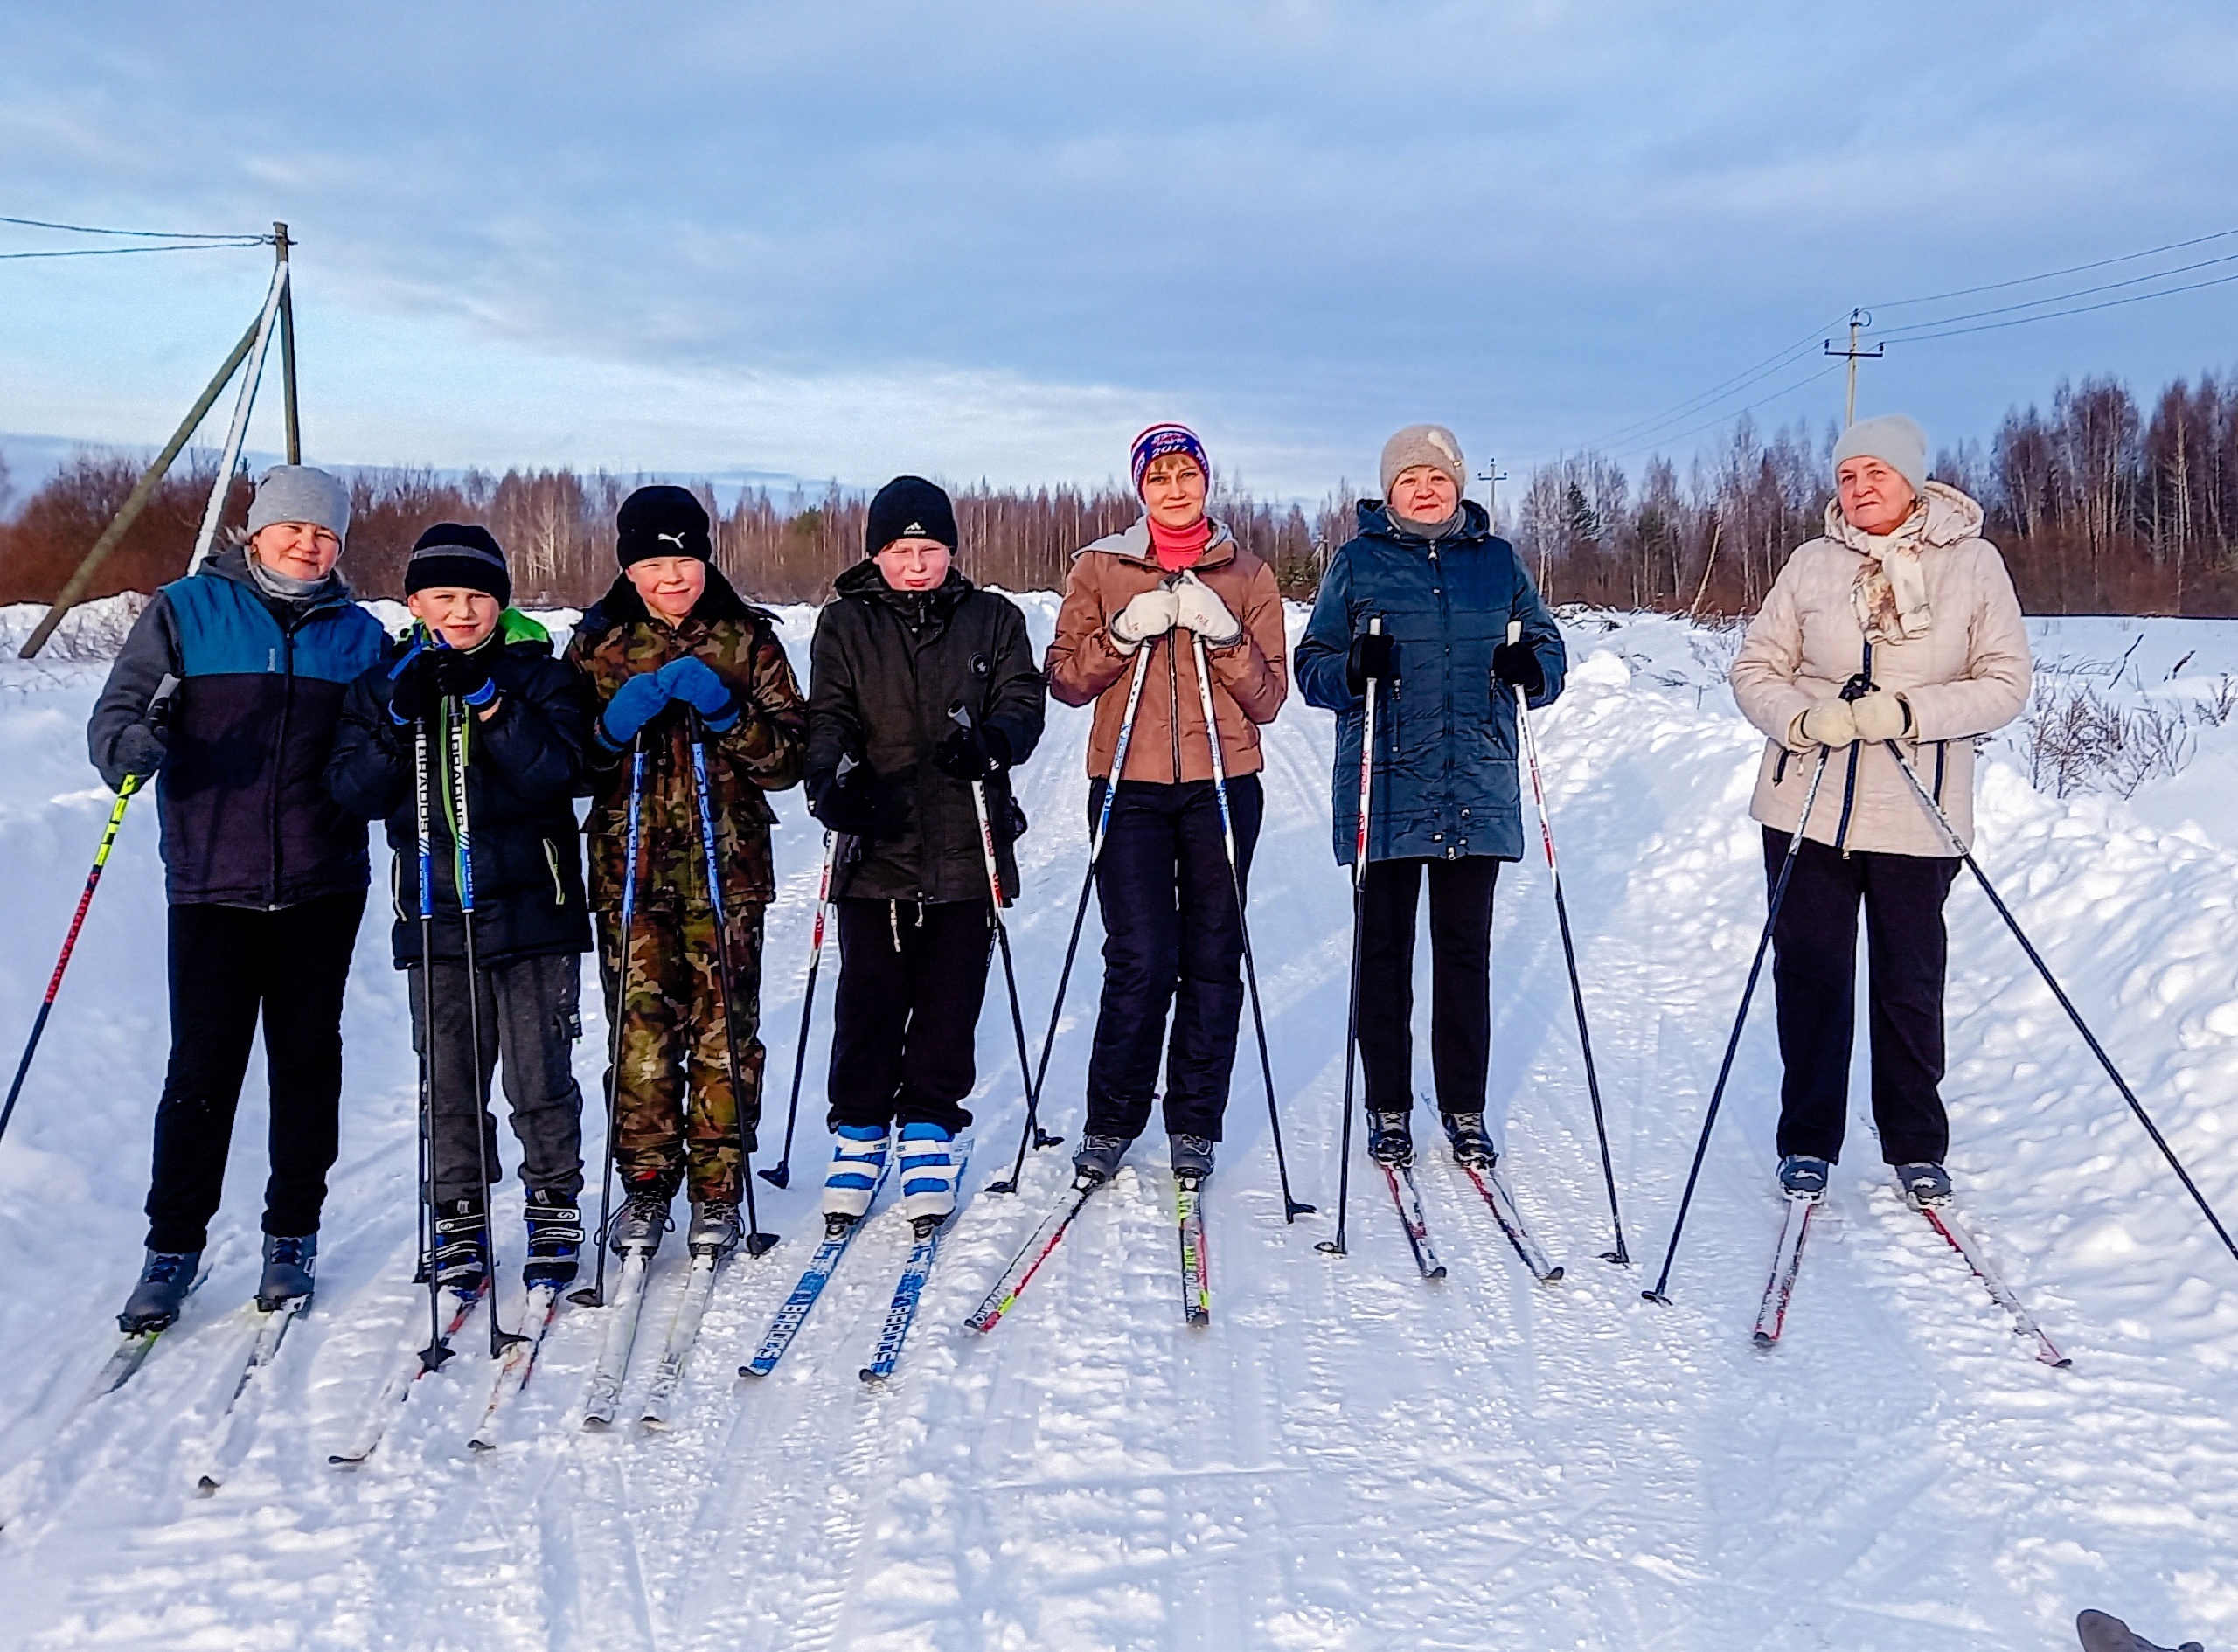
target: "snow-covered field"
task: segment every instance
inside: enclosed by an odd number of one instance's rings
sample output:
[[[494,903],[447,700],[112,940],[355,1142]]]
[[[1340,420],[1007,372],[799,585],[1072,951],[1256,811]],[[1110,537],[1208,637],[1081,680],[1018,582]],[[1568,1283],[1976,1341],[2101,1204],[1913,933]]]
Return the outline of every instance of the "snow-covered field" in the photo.
[[[782,1247],[727,1270],[670,1433],[585,1436],[575,1424],[600,1315],[566,1309],[504,1448],[478,1461],[463,1447],[489,1385],[479,1321],[358,1474],[329,1468],[395,1354],[414,1337],[413,1077],[402,992],[371,916],[348,1010],[348,1098],[314,1312],[285,1345],[254,1449],[215,1497],[193,1489],[219,1371],[253,1281],[263,1105],[253,1078],[209,1282],[132,1385],[68,1424],[137,1264],[149,1115],[165,1053],[162,898],[152,817],[129,818],[0,1163],[0,1642],[10,1647],[778,1649],[2042,1649],[2070,1645],[2075,1610],[2104,1605],[2165,1641],[2238,1637],[2238,1274],[1979,894],[1963,882],[1951,903],[1953,1169],[1985,1245],[2075,1364],[2040,1366],[1958,1260],[1889,1190],[1863,1118],[1813,1236],[1784,1342],[1767,1356],[1747,1336],[1779,1220],[1769,1176],[1777,1066],[1767,1003],[1753,1017],[1666,1307],[1644,1302],[1763,911],[1760,849],[1744,808],[1756,745],[1721,685],[1734,637],[1669,619],[1586,616],[1572,623],[1573,687],[1541,725],[1632,1249],[1644,1267],[1616,1269],[1544,868],[1527,862],[1503,883],[1496,936],[1494,1100],[1521,1206],[1570,1272],[1535,1287],[1449,1164],[1424,1167],[1428,1215],[1452,1277],[1421,1283],[1379,1184],[1356,1174],[1349,1259],[1317,1254],[1327,1215],[1284,1226],[1248,1041],[1212,1205],[1213,1326],[1181,1325],[1167,1177],[1150,1151],[1095,1204],[1008,1320],[983,1341],[958,1326],[1066,1177],[1060,1153],[1035,1158],[1021,1199],[976,1197],[960,1218],[900,1377],[875,1393],[858,1381],[906,1242],[898,1216],[874,1219],[778,1374],[752,1388],[732,1377],[808,1254],[817,1177],[761,1197]],[[2208,714],[2238,657],[2238,625],[2069,620],[2035,626],[2042,657],[2131,703],[2196,711],[2186,767],[2120,797],[2035,790],[2022,742],[2000,740],[1983,788],[1981,860],[2211,1197],[2238,1215],[2238,733]],[[1328,848],[1329,718],[1293,705],[1273,728],[1252,916],[1294,1173],[1324,1211],[1334,1200],[1349,908]],[[9,899],[0,1003],[8,1061],[38,998],[108,804],[81,749],[99,662],[16,664],[0,664],[0,854]],[[1030,1028],[1045,1019],[1080,875],[1084,717],[1060,710],[1024,783],[1026,897],[1015,924]],[[818,837],[785,796],[765,1006],[776,1097],[789,1075]],[[992,1003],[981,1031],[979,1186],[1006,1155],[1022,1106],[1006,1017]],[[1053,1068],[1050,1109],[1069,1136],[1094,1004],[1093,934]],[[593,1014],[579,1068],[594,1094],[604,1033]],[[673,1253],[658,1266],[650,1326],[682,1277]],[[826,1151],[812,1100],[796,1160]],[[787,614],[796,661],[811,616]],[[1045,641],[1053,602],[1025,600]]]

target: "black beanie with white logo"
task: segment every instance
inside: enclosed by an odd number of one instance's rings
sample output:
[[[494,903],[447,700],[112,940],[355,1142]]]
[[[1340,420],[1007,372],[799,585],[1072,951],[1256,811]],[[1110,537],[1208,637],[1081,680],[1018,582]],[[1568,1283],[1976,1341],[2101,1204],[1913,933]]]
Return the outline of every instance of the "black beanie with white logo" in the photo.
[[[617,560],[624,569],[640,561],[666,557],[689,556],[709,561],[712,559],[709,516],[699,499],[685,488],[657,483],[637,489],[623,502],[617,515]]]
[[[865,555],[875,556],[899,538],[934,539],[955,552],[959,537],[950,498],[939,486],[918,476],[905,475],[895,478],[881,488],[870,503],[865,520]]]

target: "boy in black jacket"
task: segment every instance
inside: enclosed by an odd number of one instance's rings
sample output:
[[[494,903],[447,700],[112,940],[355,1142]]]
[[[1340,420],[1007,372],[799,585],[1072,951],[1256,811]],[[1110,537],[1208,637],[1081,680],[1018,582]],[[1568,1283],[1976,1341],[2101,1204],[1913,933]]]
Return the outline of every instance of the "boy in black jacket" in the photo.
[[[879,490],[866,516],[866,560],[839,576],[836,600],[820,614],[812,647],[807,768],[812,812],[829,829],[853,839],[835,885],[841,961],[828,1097],[837,1148],[822,1206],[829,1222],[858,1219],[867,1210],[895,1128],[904,1209],[912,1218],[943,1219],[956,1206],[956,1175],[949,1143],[972,1117],[960,1104],[975,1085],[974,1045],[993,946],[990,885],[971,784],[983,784],[1006,905],[1018,892],[1009,768],[1030,757],[1043,732],[1046,693],[1020,611],[1002,595],[977,590],[949,565],[958,538],[949,498],[930,482],[903,475]],[[960,704],[970,725],[950,715]]]
[[[385,660],[351,684],[328,772],[328,788],[344,807],[385,822],[394,856],[395,966],[409,971],[415,1046],[428,1066],[438,1282],[464,1293],[483,1285],[489,1230],[483,1165],[497,1166],[494,1123],[477,1104],[500,1060],[527,1193],[527,1286],[573,1280],[583,1237],[580,1211],[581,1095],[571,1066],[578,1036],[580,958],[591,940],[573,802],[590,733],[591,708],[579,676],[554,657],[545,628],[510,607],[510,573],[497,542],[482,527],[441,523],[421,536],[406,568],[406,602],[417,622]],[[474,1052],[468,1007],[455,776],[464,750],[480,1052]],[[428,734],[427,816],[434,915],[425,939],[432,979],[423,982],[415,736],[423,722]]]

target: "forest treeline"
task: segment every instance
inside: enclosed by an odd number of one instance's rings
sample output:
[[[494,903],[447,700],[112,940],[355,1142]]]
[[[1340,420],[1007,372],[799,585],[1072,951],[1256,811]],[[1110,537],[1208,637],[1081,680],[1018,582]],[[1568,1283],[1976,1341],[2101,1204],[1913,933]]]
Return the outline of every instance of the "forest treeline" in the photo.
[[[2060,384],[2048,408],[2014,408],[1989,441],[1967,440],[1937,452],[1933,474],[1980,499],[2029,613],[2238,614],[2238,384],[2213,374],[2167,385],[2148,410],[2111,378]],[[1745,416],[1685,468],[1655,456],[1633,475],[1612,458],[1588,453],[1539,469],[1501,502],[1500,517],[1552,601],[1724,614],[1752,613],[1790,549],[1820,531],[1835,427],[1797,423],[1765,434]],[[393,594],[410,545],[424,526],[446,518],[484,523],[509,550],[519,601],[580,607],[613,580],[612,523],[621,500],[646,476],[555,470],[452,473],[396,469],[357,470],[347,574],[363,593]],[[726,510],[705,482],[692,484],[715,518],[718,563],[744,591],[769,601],[817,601],[861,554],[865,497],[831,487],[816,494],[741,491]],[[1018,591],[1060,587],[1075,549],[1136,519],[1134,499],[1116,488],[993,489],[983,484],[955,490],[963,568],[977,581]],[[0,601],[48,601],[133,488],[138,467],[128,455],[87,449],[34,490],[0,527]],[[1212,512],[1275,567],[1287,593],[1310,596],[1330,550],[1351,533],[1355,494],[1341,483],[1310,510],[1216,484]],[[209,458],[179,465],[101,572],[94,594],[152,588],[183,571],[213,478]],[[243,519],[248,489],[235,482],[226,518]]]

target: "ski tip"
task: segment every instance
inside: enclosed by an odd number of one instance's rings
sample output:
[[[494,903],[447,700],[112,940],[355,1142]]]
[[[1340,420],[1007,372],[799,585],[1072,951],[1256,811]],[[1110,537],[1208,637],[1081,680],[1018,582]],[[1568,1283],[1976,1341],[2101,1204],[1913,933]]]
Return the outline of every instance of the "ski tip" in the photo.
[[[1560,1282],[1565,1277],[1565,1267],[1560,1264],[1552,1267],[1544,1274],[1539,1276],[1539,1282],[1545,1284],[1553,1284]]]
[[[668,1420],[664,1417],[649,1415],[639,1418],[640,1429],[643,1433],[650,1434],[665,1433],[669,1427]]]
[[[738,1374],[740,1378],[758,1379],[768,1375],[774,1367],[751,1363],[739,1366]]]
[[[1776,1346],[1777,1337],[1773,1334],[1758,1329],[1752,1333],[1752,1342],[1757,1349],[1769,1351]]]
[[[1439,1263],[1422,1276],[1428,1281],[1442,1281],[1448,1277],[1448,1270],[1445,1265]]]
[[[882,1385],[886,1379],[887,1373],[882,1372],[871,1367],[859,1368],[858,1378],[862,1383],[874,1386]]]
[[[584,1432],[602,1433],[610,1431],[612,1418],[587,1415],[582,1419],[581,1426]]]
[[[361,1467],[366,1460],[365,1456],[352,1454],[330,1454],[327,1460],[330,1467],[347,1469]]]
[[[493,1440],[486,1440],[477,1436],[468,1440],[469,1451],[477,1456],[486,1454],[496,1450],[497,1442]]]
[[[211,1475],[204,1475],[197,1480],[197,1492],[198,1496],[205,1498],[213,1496],[220,1488],[220,1482]]]
[[[757,1172],[761,1178],[773,1187],[781,1190],[787,1189],[789,1182],[789,1165],[782,1164],[764,1169]]]

